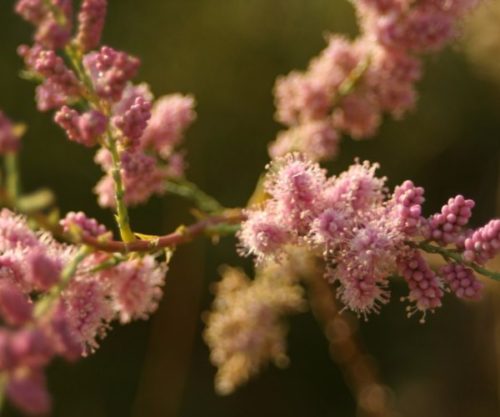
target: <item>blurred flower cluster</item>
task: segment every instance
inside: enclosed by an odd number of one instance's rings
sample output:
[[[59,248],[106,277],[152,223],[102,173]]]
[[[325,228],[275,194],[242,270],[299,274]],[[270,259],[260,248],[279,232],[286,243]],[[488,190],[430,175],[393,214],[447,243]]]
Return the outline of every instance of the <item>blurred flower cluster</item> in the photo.
[[[276,119],[289,128],[279,133],[276,140],[268,147],[271,157],[282,156],[289,152],[300,151],[313,160],[329,160],[337,154],[340,138],[344,133],[357,140],[375,136],[385,112],[399,119],[416,104],[415,83],[421,78],[422,70],[420,55],[429,52],[436,52],[456,37],[462,20],[478,4],[477,0],[425,0],[421,1],[397,0],[351,0],[357,11],[361,34],[352,41],[342,36],[333,35],[328,38],[328,45],[310,64],[305,72],[294,71],[285,77],[280,77],[275,85]]]
[[[216,284],[215,291],[216,296],[211,313],[207,313],[206,322],[205,339],[211,350],[211,360],[219,369],[216,378],[216,390],[222,394],[228,394],[255,374],[270,361],[281,367],[286,366],[288,359],[286,355],[286,340],[287,328],[284,321],[285,316],[302,311],[306,307],[302,289],[298,282],[297,273],[291,264],[281,265],[271,262],[258,269],[256,279],[250,280],[240,269],[226,267],[222,272],[222,280]]]

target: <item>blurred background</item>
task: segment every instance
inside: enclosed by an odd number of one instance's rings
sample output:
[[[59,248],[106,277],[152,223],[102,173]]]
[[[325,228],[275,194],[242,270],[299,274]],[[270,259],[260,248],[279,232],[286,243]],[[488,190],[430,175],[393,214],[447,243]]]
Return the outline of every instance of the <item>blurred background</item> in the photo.
[[[103,42],[141,57],[144,63],[139,78],[148,81],[156,95],[179,91],[196,95],[199,118],[186,137],[190,165],[188,176],[228,206],[243,206],[267,160],[266,145],[280,128],[273,120],[272,87],[276,76],[301,68],[324,47],[324,33],[333,32],[356,35],[354,12],[348,0],[111,0]],[[338,367],[330,359],[326,338],[309,312],[292,318],[289,342],[290,367],[284,371],[271,367],[230,397],[216,396],[213,386],[214,368],[209,362],[208,351],[201,337],[203,326],[200,316],[211,304],[210,285],[218,279],[217,267],[222,264],[245,265],[251,273],[250,261],[238,258],[232,237],[214,246],[205,240],[179,248],[168,274],[163,303],[151,320],[113,329],[97,353],[76,364],[54,363],[49,372],[49,384],[55,399],[54,416],[75,417],[255,417],[355,417],[355,403]],[[500,7],[498,0],[489,2],[465,31],[470,41],[428,58],[418,108],[402,121],[386,120],[376,139],[360,143],[344,140],[340,158],[328,166],[331,172],[340,172],[357,157],[381,162],[381,173],[389,177],[391,186],[410,178],[426,188],[428,214],[438,210],[450,196],[461,193],[477,201],[474,222],[478,226],[499,213],[498,174],[500,152]],[[391,304],[382,309],[382,313],[359,325],[365,348],[376,358],[382,381],[392,389],[399,414],[404,417],[500,417],[499,399],[500,351],[500,284],[490,286],[482,302],[468,305],[447,296],[444,307],[422,325],[415,319],[407,319],[399,297],[405,294],[405,286],[396,284]],[[55,190],[62,211],[82,210],[111,226],[112,214],[99,209],[91,190],[101,174],[92,161],[92,152],[65,140],[62,131],[52,124],[51,115],[36,112],[33,96],[35,86],[17,76],[22,64],[15,51],[18,44],[30,41],[31,28],[12,13],[14,0],[1,0],[0,5],[0,106],[14,119],[29,124],[21,158],[24,188],[29,191],[45,185]],[[190,219],[184,203],[168,197],[132,211],[133,229],[146,233],[166,232]],[[18,415],[12,410],[7,410],[8,417]]]

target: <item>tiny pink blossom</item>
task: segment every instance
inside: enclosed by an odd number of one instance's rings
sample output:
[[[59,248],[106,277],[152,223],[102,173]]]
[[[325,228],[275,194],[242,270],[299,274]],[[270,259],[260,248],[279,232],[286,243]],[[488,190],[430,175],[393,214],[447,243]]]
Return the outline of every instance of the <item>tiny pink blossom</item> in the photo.
[[[83,61],[87,71],[93,82],[95,90],[102,98],[114,101],[119,101],[128,82],[137,74],[140,64],[140,60],[121,51],[114,50],[112,47],[104,46],[97,52],[91,52],[84,57]]]
[[[96,110],[91,110],[84,113],[79,117],[78,124],[78,129],[79,129],[82,142],[80,142],[86,146],[94,146],[97,142],[99,137],[104,134],[106,130],[108,121],[106,116],[100,112]]]
[[[147,126],[151,115],[151,103],[139,95],[126,111],[122,114],[113,118],[113,121],[116,127],[120,129],[124,137],[122,142],[126,145],[132,147],[137,147],[139,144],[139,140]]]
[[[196,118],[196,114],[194,110],[195,104],[195,99],[191,96],[186,96],[179,94],[172,94],[161,97],[154,103],[150,120],[141,140],[145,146],[151,147],[162,157],[166,159],[171,155],[174,149],[181,143],[185,131],[193,122]]]
[[[465,245],[464,258],[469,261],[475,261],[473,262],[483,263],[495,257],[500,251],[500,219],[494,219],[484,226],[474,231],[471,236],[466,239],[464,245]]]
[[[113,309],[118,313],[119,319],[123,324],[135,319],[146,319],[158,306],[158,302],[162,295],[162,287],[164,283],[166,269],[166,265],[158,264],[152,256],[147,256],[141,259],[132,259],[121,264],[111,272],[109,278],[110,290],[113,301]]]
[[[433,310],[441,306],[441,300],[444,294],[439,280],[437,276],[427,263],[419,252],[414,252],[407,256],[399,260],[399,268],[401,273],[406,280],[408,284],[410,291],[408,298],[409,302],[414,302],[416,311],[413,311],[410,307],[408,310],[410,315],[417,311],[425,312],[429,310]]]
[[[17,248],[26,249],[32,249],[38,246],[40,243],[37,236],[29,227],[24,217],[15,214],[11,211],[7,209],[0,210],[0,252],[3,253],[8,250]]]
[[[423,188],[415,186],[412,181],[407,180],[400,185],[396,187],[391,200],[391,208],[395,211],[394,214],[398,220],[399,226],[404,233],[410,236],[416,233],[422,225],[423,221],[422,216],[422,205],[425,201]]]
[[[472,209],[475,204],[473,200],[466,199],[461,195],[449,199],[448,203],[442,207],[441,212],[430,217],[428,223],[429,230],[428,237],[443,245],[454,243],[461,244],[463,239],[462,229],[467,225],[472,213]]]
[[[67,308],[66,312],[72,331],[77,337],[79,341],[84,347],[85,352],[88,350],[92,351],[98,347],[97,339],[104,336],[107,328],[107,323],[112,319],[113,315],[110,303],[107,297],[107,289],[104,283],[98,281],[93,279],[75,279],[71,283],[63,293],[62,298],[66,304]]]
[[[261,261],[266,258],[270,258],[275,257],[280,254],[284,245],[290,242],[292,238],[291,234],[284,225],[272,211],[271,207],[267,207],[266,210],[248,210],[246,213],[247,219],[242,225],[238,235],[242,245],[244,254],[256,256],[257,262]]]
[[[449,286],[458,298],[469,300],[479,300],[482,294],[483,283],[477,279],[473,271],[470,269],[462,265],[454,263],[449,263],[440,268],[439,274]]]
[[[326,172],[317,165],[296,154],[291,154],[274,161],[269,168],[270,173],[266,178],[265,186],[266,192],[272,196],[276,203],[276,215],[281,218],[279,221],[288,228],[302,230],[321,207],[318,207],[317,200],[326,185]]]

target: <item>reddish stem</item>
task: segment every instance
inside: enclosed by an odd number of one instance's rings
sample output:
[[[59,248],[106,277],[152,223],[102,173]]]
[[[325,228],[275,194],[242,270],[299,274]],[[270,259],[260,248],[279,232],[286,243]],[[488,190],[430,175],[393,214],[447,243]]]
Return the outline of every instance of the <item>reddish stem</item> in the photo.
[[[168,247],[174,246],[191,241],[195,237],[204,233],[211,227],[226,224],[237,224],[244,220],[244,214],[239,210],[232,210],[223,214],[208,217],[187,227],[182,228],[172,233],[157,238],[153,240],[138,240],[128,243],[122,241],[110,240],[103,241],[93,237],[87,236],[82,237],[81,242],[86,244],[98,250],[108,252],[146,252]]]

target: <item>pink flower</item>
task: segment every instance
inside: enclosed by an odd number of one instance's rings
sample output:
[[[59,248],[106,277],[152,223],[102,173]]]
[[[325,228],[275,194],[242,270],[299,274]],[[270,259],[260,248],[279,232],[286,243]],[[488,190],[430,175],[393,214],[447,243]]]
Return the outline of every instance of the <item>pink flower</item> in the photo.
[[[152,115],[147,127],[141,140],[145,147],[151,147],[162,157],[166,159],[172,154],[174,148],[178,146],[182,141],[184,132],[193,122],[196,118],[196,114],[194,110],[195,102],[193,97],[179,94],[174,94],[161,97],[155,102],[152,111]]]
[[[135,148],[139,146],[139,141],[148,124],[148,122],[151,116],[151,103],[139,95],[130,106],[123,114],[114,117],[113,120],[115,126],[119,128],[125,137],[122,141],[125,145]]]
[[[464,239],[463,233],[463,229],[467,224],[472,214],[472,209],[475,204],[473,200],[466,200],[461,194],[453,198],[450,198],[447,204],[443,206],[441,212],[430,217],[428,224],[429,229],[428,234],[430,238],[443,245],[446,245],[451,243],[462,244]]]
[[[378,313],[382,305],[389,303],[389,293],[385,287],[385,285],[377,282],[372,276],[366,275],[368,276],[355,276],[348,279],[343,279],[341,284],[337,292],[340,299],[343,303],[353,311],[360,315],[362,315],[366,318],[367,314],[374,312]]]
[[[166,272],[166,265],[158,264],[151,255],[140,259],[132,259],[119,265],[109,273],[108,278],[113,308],[117,313],[121,322],[126,323],[136,319],[145,319],[157,309],[159,300],[162,296],[162,291],[161,287],[163,286]]]
[[[429,266],[420,253],[414,252],[400,259],[399,264],[399,268],[401,273],[406,280],[408,284],[410,291],[408,298],[409,302],[414,302],[416,310],[408,309],[410,315],[417,311],[425,312],[429,310],[433,310],[441,306],[441,300],[444,294],[439,279]]]
[[[477,300],[481,298],[483,286],[482,282],[477,279],[472,270],[462,265],[454,263],[449,263],[440,268],[439,274],[449,286],[458,298],[462,298],[468,300]]]
[[[108,46],[104,46],[97,52],[91,52],[84,57],[84,65],[92,80],[96,91],[102,98],[114,101],[119,101],[127,84],[137,73],[140,66],[140,59],[129,55],[124,52],[115,50]]]
[[[243,248],[242,253],[256,256],[257,263],[266,258],[273,258],[280,254],[284,245],[292,241],[292,235],[284,224],[278,220],[278,216],[273,211],[273,207],[269,206],[264,210],[248,210],[246,213],[247,219],[242,225],[238,235]]]
[[[73,141],[88,147],[95,146],[99,137],[104,133],[107,127],[107,118],[101,113],[95,110],[91,110],[83,114],[80,114],[75,110],[64,105],[55,115],[54,120],[59,126],[64,129],[69,139]]]
[[[271,143],[269,149],[269,153],[272,158],[277,158],[291,152],[298,152],[302,153],[312,160],[318,161],[331,159],[337,152],[340,138],[338,133],[333,126],[330,120],[320,120],[303,124],[285,131],[279,133],[275,142]]]
[[[494,219],[484,226],[474,231],[471,236],[466,238],[464,245],[465,245],[464,258],[469,261],[475,261],[473,262],[483,263],[495,257],[500,251],[500,219]]]
[[[83,0],[78,16],[79,28],[77,36],[77,41],[82,50],[86,52],[95,48],[99,45],[102,32],[104,27],[107,8],[107,0]]]
[[[24,60],[26,65],[29,69],[38,73],[45,78],[43,93],[39,93],[44,100],[39,105],[42,109],[46,109],[52,106],[43,105],[43,102],[55,102],[55,96],[60,99],[56,101],[61,101],[63,97],[77,97],[80,93],[80,85],[75,73],[66,66],[62,58],[57,55],[53,50],[44,49],[40,45],[36,45],[31,48],[24,45],[18,48],[18,53]],[[52,100],[47,100],[48,96]]]
[[[348,203],[355,210],[365,210],[372,206],[381,204],[384,198],[384,190],[386,179],[385,177],[379,178],[374,175],[379,166],[377,163],[371,165],[367,160],[362,163],[357,162],[350,166],[348,170],[342,173],[330,183],[328,187],[324,189],[324,197],[328,205],[340,202]]]
[[[84,113],[79,117],[78,124],[78,128],[80,133],[81,139],[81,143],[87,146],[94,146],[97,142],[98,138],[104,134],[108,125],[108,120],[106,116],[100,112],[95,110],[91,110]]]
[[[31,249],[39,245],[39,241],[36,235],[29,227],[25,218],[17,215],[7,209],[0,210],[0,252],[2,253],[10,249],[22,248]]]
[[[76,335],[78,341],[87,349],[92,351],[98,347],[97,339],[104,336],[109,322],[113,316],[113,312],[108,297],[107,287],[103,283],[93,279],[80,277],[81,278],[74,279],[62,295],[62,299],[66,306],[66,313],[72,334]]]
[[[272,196],[275,201],[275,214],[283,225],[289,228],[304,230],[304,228],[321,207],[318,207],[317,201],[323,190],[326,185],[326,172],[317,165],[296,154],[292,154],[275,160],[269,168],[270,174],[266,177],[265,188],[266,192]]]
[[[404,233],[410,236],[418,232],[423,223],[422,214],[422,205],[425,201],[423,188],[415,186],[412,181],[407,180],[400,185],[396,187],[391,200],[392,209],[395,211],[394,214],[398,220],[399,226]]]

